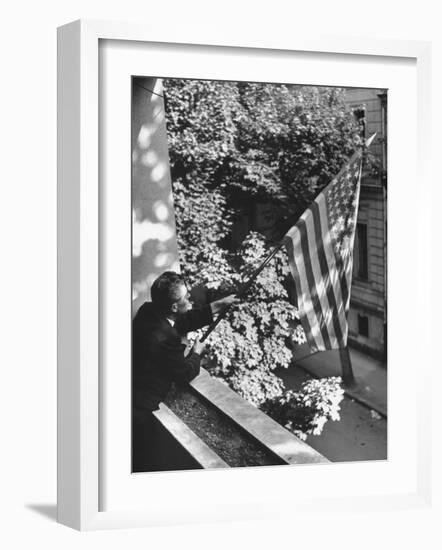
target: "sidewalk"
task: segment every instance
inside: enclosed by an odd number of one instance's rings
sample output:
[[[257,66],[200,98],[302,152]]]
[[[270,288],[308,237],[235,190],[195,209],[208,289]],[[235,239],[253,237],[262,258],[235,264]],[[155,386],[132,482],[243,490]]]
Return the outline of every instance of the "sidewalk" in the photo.
[[[387,369],[383,363],[350,347],[350,355],[356,384],[353,388],[345,389],[345,394],[374,410],[383,416],[387,418]],[[318,378],[321,377],[342,376],[339,351],[335,350],[320,352],[310,356],[310,351],[308,345],[303,345],[297,347],[294,353],[294,362],[296,367],[300,367],[311,375]]]

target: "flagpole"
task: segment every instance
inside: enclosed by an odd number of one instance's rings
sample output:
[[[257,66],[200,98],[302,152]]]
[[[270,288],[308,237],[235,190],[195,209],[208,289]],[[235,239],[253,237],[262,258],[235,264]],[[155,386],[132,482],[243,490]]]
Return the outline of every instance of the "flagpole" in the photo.
[[[350,353],[349,354],[349,349],[347,346],[344,348],[339,348],[339,354],[341,366],[342,379],[344,387],[349,388],[354,388],[356,385],[356,381],[353,372]],[[306,354],[298,358],[293,358],[293,364],[295,365],[302,361],[303,361],[312,357],[319,353],[324,353],[332,350],[317,350],[311,353]]]
[[[350,354],[348,346],[344,348],[340,348],[339,351],[341,366],[342,378],[344,386],[348,388],[352,388],[356,385],[356,381],[353,372]]]

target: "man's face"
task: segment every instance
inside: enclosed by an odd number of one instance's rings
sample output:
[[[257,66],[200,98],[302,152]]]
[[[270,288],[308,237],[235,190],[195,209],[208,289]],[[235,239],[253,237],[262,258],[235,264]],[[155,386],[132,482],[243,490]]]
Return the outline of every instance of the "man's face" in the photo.
[[[183,284],[181,287],[181,296],[178,301],[173,304],[172,309],[176,314],[183,313],[191,309],[192,305],[190,301],[190,296],[186,286]]]

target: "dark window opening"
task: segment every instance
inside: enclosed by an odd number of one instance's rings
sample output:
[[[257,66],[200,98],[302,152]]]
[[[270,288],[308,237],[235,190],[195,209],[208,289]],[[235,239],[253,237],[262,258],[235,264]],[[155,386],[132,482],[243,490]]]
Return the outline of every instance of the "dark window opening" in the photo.
[[[358,329],[359,335],[366,337],[370,336],[369,335],[369,326],[368,317],[362,315],[358,315]]]
[[[379,95],[381,106],[381,119],[382,137],[381,135],[382,141],[382,167],[385,173],[384,175],[386,176],[387,164],[387,93],[385,92]]]
[[[360,279],[364,280],[368,280],[368,250],[367,229],[367,225],[364,223],[357,223],[355,244],[354,249],[354,264],[355,276]]]

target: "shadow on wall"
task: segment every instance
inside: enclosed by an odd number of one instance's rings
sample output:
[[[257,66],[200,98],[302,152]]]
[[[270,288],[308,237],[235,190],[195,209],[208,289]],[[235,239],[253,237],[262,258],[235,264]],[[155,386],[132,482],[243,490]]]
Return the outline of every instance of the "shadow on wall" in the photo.
[[[150,299],[150,287],[155,278],[166,270],[179,270],[171,181],[169,163],[164,106],[161,80],[154,78],[134,78],[132,90],[132,245],[132,295],[133,315],[143,302]]]

